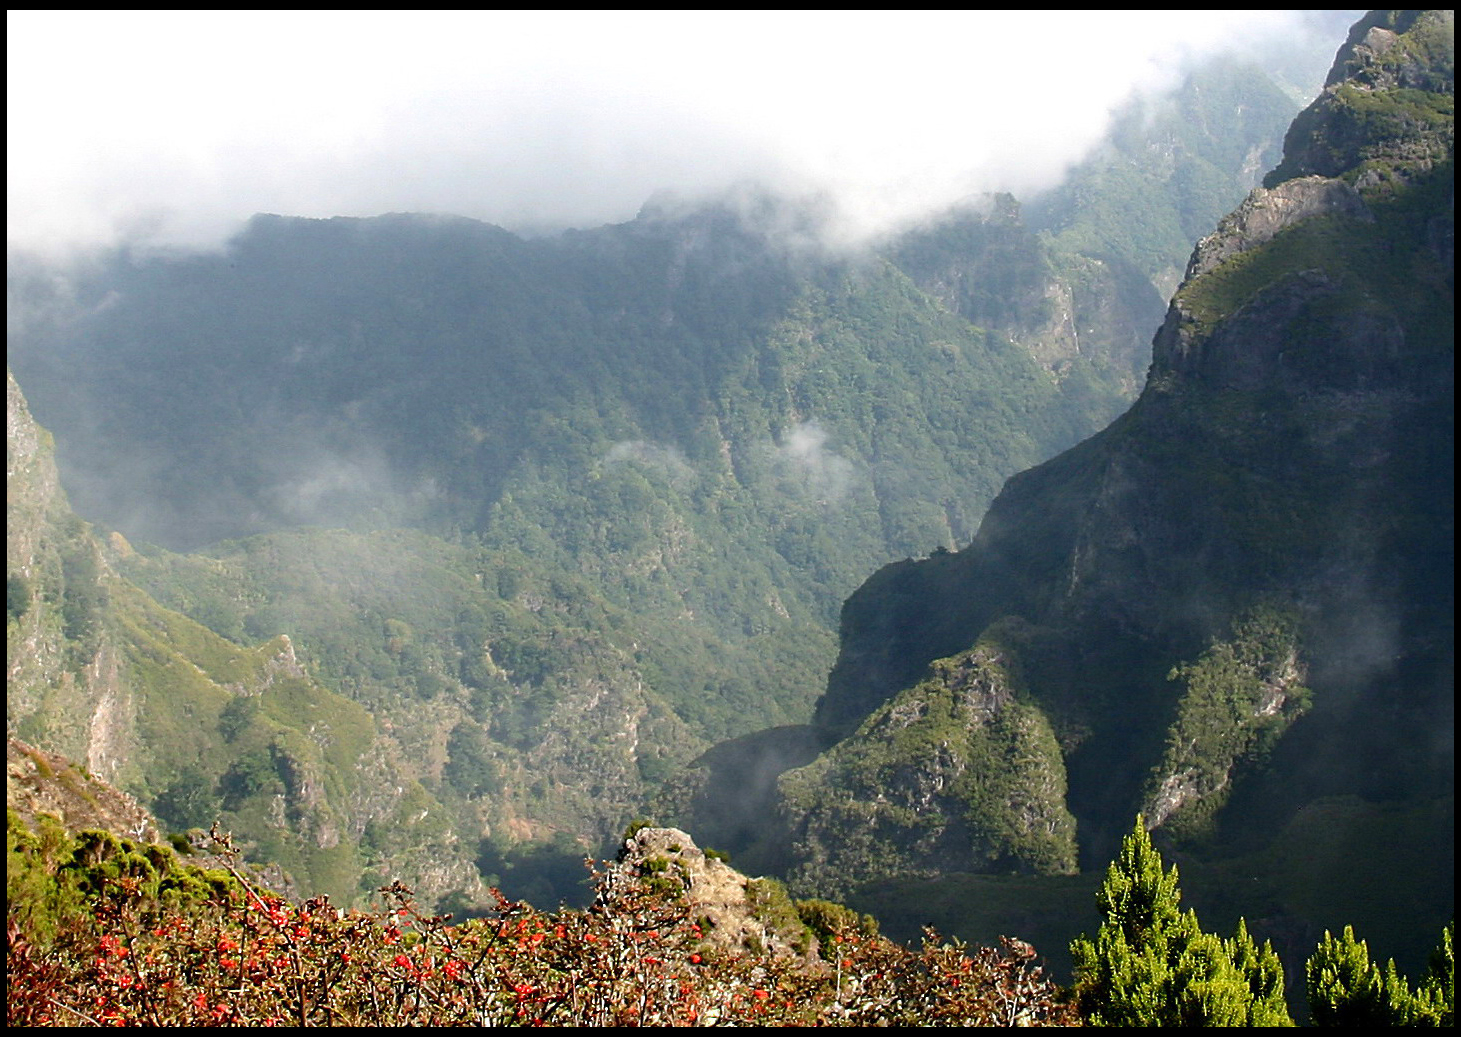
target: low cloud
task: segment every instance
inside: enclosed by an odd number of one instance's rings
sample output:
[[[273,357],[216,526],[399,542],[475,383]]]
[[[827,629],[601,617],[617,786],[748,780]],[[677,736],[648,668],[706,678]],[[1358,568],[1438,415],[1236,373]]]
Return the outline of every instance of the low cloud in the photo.
[[[857,479],[857,467],[849,460],[827,447],[828,434],[814,419],[791,427],[782,434],[780,441],[770,445],[768,450],[777,473],[820,502],[830,504],[841,500],[853,487]]]
[[[521,229],[589,226],[629,219],[654,192],[667,189],[692,198],[748,181],[833,199],[843,235],[869,234],[990,190],[1010,190],[1023,197],[1051,184],[1102,135],[1112,109],[1134,92],[1170,86],[1190,63],[1223,48],[1295,44],[1308,22],[1297,12],[791,12],[27,12],[8,13],[8,239],[12,247],[52,251],[129,240],[202,247],[218,244],[257,211],[305,216],[372,215],[389,211],[450,212]],[[1324,44],[1331,56],[1343,33]]]
[[[625,440],[614,444],[605,455],[604,462],[609,465],[632,462],[665,473],[674,484],[681,484],[695,479],[695,471],[678,448],[641,440]]]

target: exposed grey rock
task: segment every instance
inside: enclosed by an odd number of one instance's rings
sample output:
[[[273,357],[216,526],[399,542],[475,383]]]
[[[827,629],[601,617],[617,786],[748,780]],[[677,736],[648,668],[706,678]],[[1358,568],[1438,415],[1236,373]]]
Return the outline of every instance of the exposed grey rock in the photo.
[[[1341,181],[1315,175],[1285,182],[1271,189],[1256,188],[1236,210],[1221,221],[1216,231],[1199,241],[1189,262],[1184,280],[1190,281],[1210,271],[1229,258],[1269,241],[1282,230],[1308,218],[1319,216],[1345,215],[1371,222],[1373,217],[1356,189]]]
[[[1325,84],[1326,89],[1344,83],[1370,90],[1399,88],[1433,90],[1446,88],[1448,80],[1437,76],[1437,70],[1419,56],[1395,50],[1403,35],[1417,26],[1439,32],[1454,32],[1454,10],[1407,11],[1374,11],[1354,26],[1346,43],[1340,48]],[[1374,24],[1378,20],[1390,20],[1390,25]]]

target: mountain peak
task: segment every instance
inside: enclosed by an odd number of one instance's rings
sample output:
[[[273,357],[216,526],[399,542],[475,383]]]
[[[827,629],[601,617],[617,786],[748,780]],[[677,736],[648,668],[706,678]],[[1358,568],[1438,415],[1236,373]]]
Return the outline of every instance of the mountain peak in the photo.
[[[1451,155],[1454,145],[1454,14],[1448,11],[1374,12],[1357,23],[1338,53],[1322,94],[1296,118],[1285,139],[1283,162],[1264,179],[1265,188],[1301,176],[1343,177],[1363,189],[1395,181],[1408,181]]]
[[[1326,88],[1348,81],[1372,90],[1402,88],[1452,92],[1454,12],[1444,10],[1373,11],[1353,26],[1345,43],[1339,50],[1325,83]]]

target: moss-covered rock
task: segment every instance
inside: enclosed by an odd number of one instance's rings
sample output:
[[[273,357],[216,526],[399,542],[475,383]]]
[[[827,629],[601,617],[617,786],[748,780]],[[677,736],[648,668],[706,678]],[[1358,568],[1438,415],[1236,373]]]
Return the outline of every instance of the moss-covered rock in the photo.
[[[853,735],[810,765],[784,774],[780,780],[780,811],[791,833],[795,887],[843,895],[857,885],[898,875],[932,875],[960,871],[1010,870],[1051,874],[1075,871],[1075,825],[1065,806],[1066,778],[1062,754],[1049,720],[1029,699],[1019,677],[1013,650],[991,635],[965,654],[932,662],[927,677],[874,712]]]

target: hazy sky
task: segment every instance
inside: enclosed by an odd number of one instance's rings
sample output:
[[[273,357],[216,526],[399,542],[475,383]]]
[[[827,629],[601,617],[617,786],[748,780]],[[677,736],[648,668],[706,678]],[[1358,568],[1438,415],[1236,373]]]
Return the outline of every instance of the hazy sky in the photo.
[[[1293,12],[484,12],[30,12],[8,12],[8,240],[12,246],[50,250],[144,234],[161,243],[215,244],[256,211],[321,217],[403,211],[452,212],[515,227],[588,226],[627,219],[658,189],[692,194],[755,178],[780,188],[827,190],[860,227],[874,227],[995,188],[1027,196],[1051,183],[1103,132],[1110,110],[1134,90],[1170,85],[1189,60],[1226,48],[1252,49],[1304,36],[1307,24]]]

